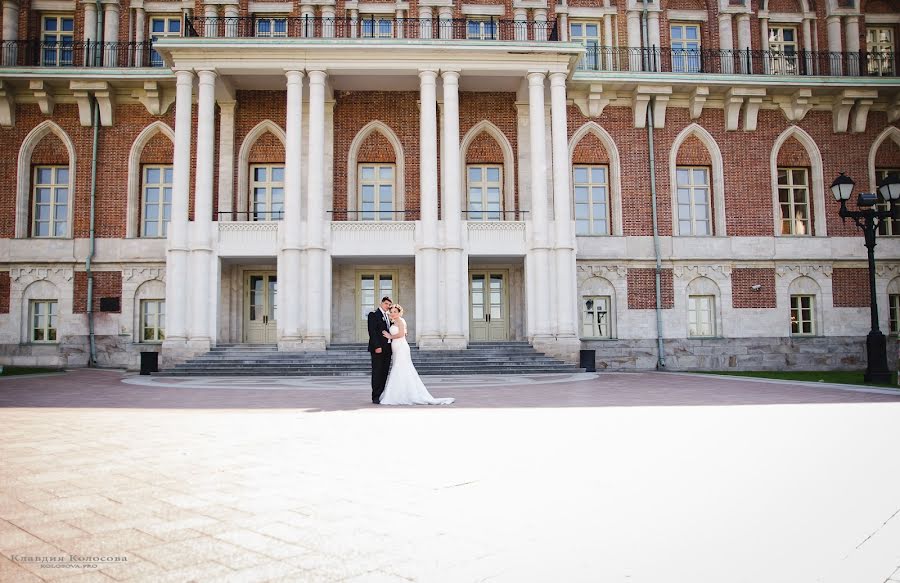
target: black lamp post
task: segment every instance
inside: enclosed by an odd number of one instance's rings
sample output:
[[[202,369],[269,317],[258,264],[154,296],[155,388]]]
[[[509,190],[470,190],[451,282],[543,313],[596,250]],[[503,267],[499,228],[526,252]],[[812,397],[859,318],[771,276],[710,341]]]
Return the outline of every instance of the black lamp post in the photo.
[[[900,199],[900,177],[894,173],[889,174],[879,184],[877,193],[860,193],[857,200],[858,211],[847,210],[846,202],[850,198],[855,182],[841,172],[831,185],[832,196],[841,204],[839,215],[845,220],[850,217],[863,232],[868,255],[871,329],[867,337],[866,349],[867,355],[867,367],[864,377],[865,381],[886,384],[890,383],[891,374],[887,367],[886,338],[879,328],[875,281],[875,270],[874,249],[876,245],[876,231],[883,220],[895,217],[895,210],[900,209],[900,205],[895,207],[895,203]],[[889,202],[889,210],[877,210],[876,205],[880,199]]]

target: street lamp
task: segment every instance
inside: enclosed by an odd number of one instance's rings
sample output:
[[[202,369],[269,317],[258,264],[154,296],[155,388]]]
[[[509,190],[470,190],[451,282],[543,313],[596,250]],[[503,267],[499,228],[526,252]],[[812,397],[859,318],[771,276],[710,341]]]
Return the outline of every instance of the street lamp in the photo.
[[[890,384],[891,374],[887,367],[886,338],[879,328],[875,281],[875,270],[874,249],[876,245],[876,232],[880,224],[886,219],[895,217],[895,210],[900,209],[900,205],[894,206],[900,198],[900,178],[895,172],[885,176],[878,185],[878,193],[860,193],[857,200],[858,211],[848,210],[846,204],[852,193],[855,182],[842,172],[831,184],[831,191],[836,201],[840,202],[839,214],[844,221],[850,217],[863,232],[868,255],[871,328],[866,341],[867,367],[864,377],[864,381],[885,384]],[[889,210],[877,210],[876,205],[880,199],[889,203]]]

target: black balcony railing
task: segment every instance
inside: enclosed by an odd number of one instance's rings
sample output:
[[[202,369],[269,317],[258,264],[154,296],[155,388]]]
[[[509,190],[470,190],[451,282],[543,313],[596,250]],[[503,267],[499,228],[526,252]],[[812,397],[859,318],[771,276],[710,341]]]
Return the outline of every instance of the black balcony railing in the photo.
[[[198,37],[264,38],[323,38],[465,40],[514,41],[557,41],[558,37],[555,22],[537,21],[521,21],[502,19],[430,19],[374,17],[354,17],[334,18],[306,16],[300,17],[273,17],[252,16],[248,17],[197,17],[186,21],[186,35]]]
[[[162,59],[152,50],[151,42],[99,42],[91,41],[69,42],[47,42],[36,40],[20,40],[16,41],[1,41],[0,46],[0,57],[2,66],[43,67],[140,67],[163,66]]]
[[[820,76],[897,76],[897,54],[888,52],[841,52],[734,50],[682,49],[666,47],[651,48],[586,47],[586,52],[578,64],[578,69],[585,71],[617,71],[683,73],[746,74]]]

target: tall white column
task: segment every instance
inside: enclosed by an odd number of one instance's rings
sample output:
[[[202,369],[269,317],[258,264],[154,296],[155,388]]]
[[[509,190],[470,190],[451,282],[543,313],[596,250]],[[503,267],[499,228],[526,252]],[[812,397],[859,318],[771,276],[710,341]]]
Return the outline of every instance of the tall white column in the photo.
[[[659,13],[656,11],[649,11],[647,15],[647,27],[649,59],[651,70],[656,71],[660,71],[662,64],[660,34]]]
[[[528,41],[528,14],[526,9],[522,8],[516,8],[514,11],[514,36],[517,41]]]
[[[830,16],[826,18],[827,27],[828,51],[832,53],[842,53],[842,29],[840,16]],[[833,55],[829,60],[830,64],[830,74],[836,76],[841,76],[843,68],[840,63],[840,59]]]
[[[535,337],[549,335],[549,323],[545,312],[549,301],[548,224],[548,212],[546,138],[546,121],[544,99],[546,74],[542,72],[530,72],[527,76],[529,88],[529,138],[531,177],[531,234],[530,243],[531,267],[527,276],[534,281],[535,305],[543,314],[528,314],[534,324],[532,328]]]
[[[166,339],[163,345],[163,361],[167,365],[182,358],[188,333],[187,310],[188,288],[191,282],[187,277],[188,247],[188,205],[190,190],[192,112],[193,73],[189,70],[177,70],[176,75],[175,133],[173,157],[173,186],[171,216],[168,228],[166,291]]]
[[[421,70],[419,74],[420,80],[420,230],[416,260],[416,284],[418,301],[417,310],[417,333],[419,346],[425,349],[440,348],[441,340],[437,327],[438,321],[438,291],[437,266],[438,262],[437,221],[438,202],[437,197],[437,117],[436,84],[437,72],[433,70]]]
[[[285,293],[289,290],[301,290],[301,200],[302,196],[301,175],[302,113],[303,71],[289,69],[286,73],[287,80],[286,129],[285,152],[285,187],[284,218],[279,225],[281,240],[281,254],[279,266],[279,290],[282,291],[279,304],[279,316],[282,332],[279,341],[279,350],[296,350],[302,347],[302,338],[301,324],[303,315],[309,311],[302,308],[307,301],[298,293]]]
[[[106,48],[103,61],[106,66],[118,66],[118,54],[117,50],[119,39],[119,6],[117,2],[104,3],[104,41]]]
[[[209,316],[209,307],[211,292],[209,288],[209,280],[212,254],[211,241],[211,223],[213,191],[215,132],[215,85],[216,73],[211,70],[200,70],[198,74],[198,112],[194,207],[194,219],[191,230],[191,316],[190,339],[192,351],[197,352],[208,350],[210,341]]]
[[[570,182],[571,173],[569,160],[568,143],[566,83],[567,73],[563,72],[550,73],[552,158],[553,168],[553,200],[555,231],[555,240],[554,263],[558,272],[554,282],[559,294],[556,303],[556,327],[557,339],[564,338],[574,339],[578,337],[574,318],[576,298],[576,266],[575,241],[573,236],[572,209],[573,205]]]
[[[308,295],[307,300],[312,309],[308,310],[308,321],[307,332],[303,340],[305,348],[325,350],[327,340],[325,336],[326,322],[330,321],[330,293],[326,293],[324,286],[327,279],[325,270],[326,264],[330,267],[330,261],[326,261],[326,250],[323,237],[326,218],[323,206],[324,198],[325,100],[327,72],[320,70],[311,70],[307,72],[309,79],[309,125],[307,206],[307,251]]]
[[[205,20],[203,28],[203,35],[208,38],[218,37],[218,6],[214,4],[206,4],[204,7],[204,14]]]
[[[3,0],[2,7],[3,12],[2,41],[14,41],[18,40],[18,34],[19,12],[20,8],[18,0]],[[3,65],[10,66],[16,65],[18,52],[17,47],[14,45],[4,49],[3,60]]]
[[[427,6],[420,6],[418,15],[419,21],[419,38],[424,39],[429,39],[433,38],[432,21],[432,8]]]
[[[764,69],[768,74],[771,70],[771,59],[767,58],[768,52],[770,50],[769,43],[769,39],[768,18],[759,18],[760,34],[760,48],[764,53],[763,59],[764,65]]]
[[[804,18],[802,27],[803,35],[804,51],[806,51],[805,66],[806,75],[815,75],[819,73],[815,69],[814,56],[812,52],[814,47],[813,42],[814,40],[812,30],[812,18]]]
[[[643,58],[640,51],[643,47],[641,28],[641,17],[640,12],[633,10],[627,11],[627,41],[629,50],[628,53],[628,68],[632,71],[641,71],[643,68]]]
[[[321,10],[322,24],[322,38],[333,38],[335,35],[335,11],[334,6],[322,6]]]
[[[850,75],[860,75],[860,38],[859,17],[854,15],[846,17],[845,27],[846,43],[847,61]]]
[[[734,64],[737,59],[735,60],[733,36],[733,19],[731,14],[725,13],[720,13],[719,18],[719,42],[723,55],[721,61],[722,73],[733,73],[735,69]]]
[[[453,11],[452,7],[440,7],[438,10],[439,36],[440,39],[453,39]]]
[[[84,9],[83,40],[86,42],[97,41],[97,7],[94,0],[83,0]],[[7,18],[6,7],[12,3],[6,0],[4,3],[4,31],[6,30]],[[18,20],[18,5],[16,2],[16,17]],[[6,33],[3,38],[6,39]]]
[[[226,37],[230,38],[238,36],[238,26],[239,8],[238,4],[226,4],[224,8],[225,28],[224,32]]]
[[[236,102],[232,101],[219,102],[220,119],[219,134],[218,210],[217,221],[233,221],[237,219],[233,213],[234,179],[234,142]]]
[[[442,167],[444,171],[444,184],[442,192],[442,209],[445,232],[444,266],[445,272],[445,281],[443,302],[446,315],[446,330],[444,330],[444,349],[462,349],[467,345],[464,322],[467,317],[466,299],[467,293],[467,269],[468,259],[464,251],[461,219],[462,203],[459,110],[459,71],[442,71],[443,89],[442,150],[443,148]]]
[[[145,33],[146,25],[146,12],[143,7],[134,8],[134,24],[135,34],[134,39],[136,44],[135,53],[135,59],[134,63],[139,66],[144,66],[144,59],[149,57],[147,52],[142,45],[145,41],[146,37]]]
[[[750,23],[750,18],[748,14],[739,14],[737,17],[737,23],[738,27],[737,31],[738,49],[741,53],[739,59],[740,65],[738,70],[742,73],[747,73],[751,71],[752,67],[752,63],[750,54],[752,38]],[[766,42],[760,46],[760,50],[767,50],[767,39]],[[760,27],[764,26],[764,19],[760,19]]]

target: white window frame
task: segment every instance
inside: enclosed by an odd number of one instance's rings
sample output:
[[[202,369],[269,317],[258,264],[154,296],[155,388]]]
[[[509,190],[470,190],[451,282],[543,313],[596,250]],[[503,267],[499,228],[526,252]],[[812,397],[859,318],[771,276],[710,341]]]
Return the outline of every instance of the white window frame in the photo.
[[[797,75],[799,44],[799,29],[796,25],[769,24],[769,37],[767,41],[770,72],[774,74],[789,75]],[[784,40],[785,31],[793,31],[793,40]]]
[[[581,338],[588,339],[613,339],[613,306],[612,297],[608,295],[591,295],[581,297]],[[601,312],[600,307],[605,308]]]
[[[29,301],[29,322],[28,326],[29,334],[29,341],[33,343],[46,344],[55,344],[59,342],[59,331],[58,327],[59,321],[59,306],[57,300],[41,299],[33,299]],[[44,339],[37,339],[37,333],[40,329]],[[42,313],[38,313],[38,307],[42,307]],[[52,332],[53,338],[49,338]],[[40,322],[36,321],[40,318]]]
[[[141,210],[141,217],[140,232],[142,238],[167,238],[167,226],[171,217],[173,165],[164,165],[150,164],[142,167]],[[159,171],[159,182],[151,183],[148,178],[151,170]],[[148,219],[149,212],[148,208],[153,206],[157,207],[155,220]],[[157,202],[150,202],[148,192],[155,189],[157,193]],[[147,234],[147,228],[149,224],[155,225],[156,234]]]
[[[71,227],[71,218],[72,198],[70,169],[68,165],[36,165],[33,171],[32,201],[31,210],[31,237],[36,238],[68,238]],[[38,174],[43,170],[49,169],[52,175],[52,181],[48,183],[38,183]],[[38,196],[38,189],[45,189],[50,191],[50,199],[48,203],[39,203]],[[49,218],[45,220],[39,220],[38,206],[49,206]],[[38,223],[48,223],[49,234],[42,235],[38,234]],[[57,202],[58,193],[64,190],[66,194],[66,204],[61,204]],[[64,168],[68,174],[66,180],[61,183],[58,179],[58,172]],[[65,209],[65,217],[62,221],[57,217],[60,206]],[[60,222],[64,223],[63,234],[57,234],[57,228]]]
[[[813,221],[811,203],[810,176],[809,169],[797,167],[778,167],[776,180],[777,184],[777,198],[780,215],[780,227],[778,235],[783,236],[811,236]],[[794,184],[794,174],[797,170],[803,172],[805,184]],[[796,218],[796,212],[797,208],[806,208],[806,220]],[[805,202],[797,202],[797,195],[800,191],[805,193]],[[780,181],[783,171],[788,180],[785,184]],[[786,191],[788,198],[786,202],[782,199],[782,191]],[[789,215],[785,217],[785,205],[789,210]],[[785,232],[785,225],[789,225],[789,232]],[[803,230],[797,227],[804,225]]]
[[[487,222],[501,221],[505,220],[504,207],[504,193],[503,189],[504,183],[503,173],[504,169],[503,164],[466,164],[466,220],[470,221]],[[481,189],[480,209],[473,209],[473,202],[470,197],[474,188]],[[470,172],[474,169],[481,169],[481,180],[472,180]],[[488,191],[492,189],[496,189],[498,193],[496,202],[488,199]],[[495,170],[499,173],[497,180],[488,180],[488,170]],[[495,202],[499,205],[499,209],[490,209],[490,205]]]
[[[609,165],[603,164],[581,165],[583,164],[573,165],[572,183],[573,187],[573,215],[576,225],[576,236],[606,236],[611,234],[610,187],[609,182],[610,178]],[[594,170],[603,170],[605,181],[594,181]],[[594,215],[596,205],[601,205],[605,211],[604,215],[601,219]],[[579,231],[580,224],[587,219],[588,232]],[[586,189],[587,201],[579,201],[581,189]],[[603,194],[603,202],[596,202],[594,196],[598,191]],[[577,180],[580,172],[587,172],[587,181]],[[585,207],[587,211],[587,218],[579,218],[579,211]],[[598,229],[597,224],[601,222],[606,225],[604,229]]]
[[[288,37],[288,15],[276,14],[269,14],[264,16],[257,16],[254,20],[254,36],[257,38],[284,38]],[[269,23],[269,31],[263,32],[260,31],[260,23]],[[283,22],[284,27],[283,31],[276,31],[276,25],[278,22]]]
[[[248,221],[278,221],[283,219],[284,213],[285,182],[284,184],[285,164],[276,163],[251,164],[249,168],[248,203]],[[262,210],[257,209],[258,202],[256,198],[257,189],[262,190],[265,197]],[[266,170],[266,178],[262,180],[256,180],[257,170]],[[274,170],[281,170],[281,180],[273,180]],[[276,200],[276,193],[280,190],[280,202]]]
[[[147,344],[154,343],[162,343],[165,339],[165,299],[141,299],[139,303],[139,342]],[[147,331],[151,331],[151,337],[147,339]]]
[[[695,338],[707,338],[716,336],[716,308],[715,303],[716,299],[716,295],[704,295],[699,294],[688,296],[688,337]]]
[[[74,14],[42,13],[40,17],[41,37],[41,54],[40,61],[43,66],[72,66],[74,55]],[[47,21],[51,19],[56,21],[57,30],[47,30]],[[63,20],[70,20],[72,24],[72,29],[67,31],[63,30]],[[53,40],[48,39],[52,36]]]
[[[468,16],[466,19],[466,38],[469,40],[498,40],[499,36],[499,19],[495,17],[485,16]]]
[[[672,72],[696,73],[701,72],[702,66],[701,52],[702,48],[702,28],[700,22],[690,22],[676,21],[669,24],[669,40],[672,51]],[[687,38],[688,29],[696,29],[696,39]],[[675,39],[675,29],[682,31],[682,37]]]
[[[578,64],[578,69],[583,70],[600,70],[601,56],[600,47],[603,46],[602,41],[602,32],[603,24],[602,20],[590,19],[573,19],[569,21],[569,42],[580,42],[586,48],[586,52],[581,58]],[[588,34],[588,27],[596,27],[596,35]]]
[[[895,225],[895,220],[889,217],[880,220],[878,227],[878,236],[900,236],[900,221]],[[885,177],[889,174],[894,173],[900,175],[900,168],[875,168],[876,185]],[[879,201],[876,205],[876,209],[886,211],[890,209],[890,204],[879,197]]]
[[[888,298],[889,312],[889,335],[894,336],[900,336],[900,294],[889,294]]]
[[[677,166],[675,174],[676,190],[675,210],[676,212],[677,232],[679,236],[713,236],[714,232],[710,178],[711,174],[709,166]],[[696,183],[695,178],[695,171],[702,171],[705,176],[705,183]],[[705,201],[704,205],[698,205],[696,201],[696,195],[705,191]],[[698,217],[698,206],[706,206],[705,217]],[[706,233],[698,233],[698,223],[706,223]],[[688,182],[682,182],[682,172],[687,172]],[[688,198],[687,204],[682,201],[682,194],[686,194]],[[689,229],[683,230],[683,222],[687,222]],[[688,218],[682,218],[682,211],[686,211]]]
[[[161,38],[177,38],[182,36],[183,27],[182,15],[153,15],[148,18],[148,36],[151,41],[155,41]],[[161,56],[155,50],[151,50],[150,66],[155,67],[161,67],[165,65]],[[155,22],[163,22],[165,30],[161,32],[153,30]],[[172,31],[171,27],[173,23],[177,24],[178,31]]]
[[[791,336],[816,336],[816,296],[812,294],[790,294],[790,314]],[[810,304],[805,309],[802,305],[804,299],[808,299]],[[803,319],[803,312],[809,312],[809,319]],[[809,330],[803,331],[804,324],[808,324]]]
[[[394,38],[394,34],[395,24],[393,15],[373,13],[366,13],[358,15],[359,37],[364,38],[387,39]],[[366,31],[366,26],[372,26],[371,30]]]
[[[896,45],[894,27],[881,25],[883,26],[866,26],[866,33],[867,67],[869,75],[893,75],[896,67],[895,58]],[[888,39],[880,38],[872,38],[878,35],[885,35]]]
[[[357,195],[358,207],[354,216],[350,216],[351,220],[376,221],[392,221],[397,220],[396,211],[397,191],[396,187],[397,171],[396,165],[392,163],[358,163],[357,184],[358,190]],[[388,187],[390,192],[389,201],[389,210],[383,207],[386,201],[382,197],[382,189]],[[365,195],[366,189],[371,189],[372,198],[368,201]],[[383,175],[384,170],[390,170],[390,177],[386,179]],[[372,205],[371,209],[365,210],[368,203]]]

